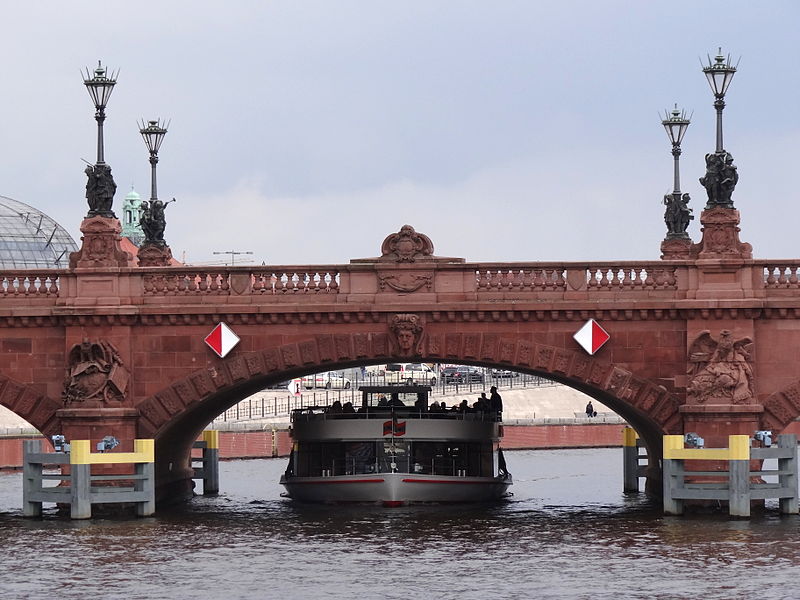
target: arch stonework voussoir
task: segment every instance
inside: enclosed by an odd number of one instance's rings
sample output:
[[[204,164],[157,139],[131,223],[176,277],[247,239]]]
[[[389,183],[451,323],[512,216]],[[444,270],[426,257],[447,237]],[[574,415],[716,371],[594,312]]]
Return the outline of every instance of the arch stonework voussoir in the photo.
[[[763,403],[764,409],[761,419],[762,427],[777,432],[784,430],[788,425],[800,416],[800,380],[779,391],[774,393],[767,397]]]
[[[664,433],[681,433],[680,400],[663,387],[636,375],[626,368],[575,350],[535,343],[529,339],[490,333],[442,333],[432,332],[425,336],[418,355],[402,357],[397,355],[388,333],[374,333],[321,334],[312,338],[254,352],[241,352],[217,361],[208,368],[197,370],[137,404],[140,415],[139,435],[156,436],[167,427],[176,424],[185,413],[196,408],[207,399],[256,380],[265,380],[271,376],[290,375],[347,363],[399,360],[428,360],[446,362],[506,365],[510,368],[539,373],[584,391],[591,390],[612,398],[646,416]]]
[[[0,375],[0,404],[28,422],[35,428],[47,436],[58,433],[57,428],[58,424],[55,412],[64,407],[62,403],[46,396],[31,386],[19,382],[6,376]]]

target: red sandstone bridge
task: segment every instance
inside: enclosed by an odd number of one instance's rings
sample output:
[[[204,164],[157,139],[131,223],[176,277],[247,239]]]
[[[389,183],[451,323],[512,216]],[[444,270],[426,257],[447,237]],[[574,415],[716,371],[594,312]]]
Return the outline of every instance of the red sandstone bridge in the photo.
[[[538,262],[484,263],[434,256],[431,240],[407,226],[384,240],[379,258],[352,260],[349,264],[240,267],[139,266],[119,248],[119,221],[103,217],[87,218],[82,225],[83,245],[65,271],[0,271],[0,402],[47,435],[62,433],[71,439],[155,437],[158,486],[161,498],[183,496],[190,488],[189,451],[200,431],[224,410],[271,383],[321,371],[400,360],[458,363],[512,369],[553,379],[596,398],[627,420],[646,442],[651,457],[660,457],[662,434],[693,431],[724,447],[727,435],[765,429],[780,431],[800,415],[800,260],[753,260],[750,246],[738,241],[739,212],[728,207],[703,211],[703,239],[665,241],[663,260],[643,262],[542,263]],[[593,357],[582,350],[572,337],[588,318],[597,319],[612,337]],[[220,320],[230,325],[242,342],[222,360],[203,341]],[[661,475],[651,472],[656,489]]]

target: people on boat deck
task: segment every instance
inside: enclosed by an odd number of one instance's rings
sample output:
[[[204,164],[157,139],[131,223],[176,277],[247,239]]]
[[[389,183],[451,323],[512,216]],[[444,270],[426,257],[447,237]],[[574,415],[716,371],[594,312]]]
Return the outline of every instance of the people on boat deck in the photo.
[[[329,410],[328,412],[333,413],[341,413],[343,412],[343,408],[341,403],[338,399],[330,405]]]
[[[489,400],[490,410],[497,413],[502,413],[503,409],[503,405],[501,396],[497,391],[497,387],[493,385],[490,389],[491,394]]]
[[[435,401],[429,406],[428,411],[432,413],[437,413],[442,412],[441,406],[440,405],[438,401]]]
[[[352,403],[353,402],[347,401],[342,407],[342,412],[348,414],[352,414],[356,412]]]
[[[377,407],[385,407],[389,406],[389,403],[384,395],[379,396]]]
[[[426,412],[428,409],[427,401],[427,397],[425,393],[417,393],[417,399],[414,404],[415,408],[421,412]]]
[[[490,399],[486,397],[486,393],[484,391],[473,405],[474,409],[481,412],[489,412],[491,409]]]
[[[405,406],[403,402],[399,399],[399,395],[396,393],[392,393],[391,395],[391,399],[389,402],[389,406],[394,407],[403,407]]]
[[[458,411],[461,412],[467,412],[469,408],[469,404],[467,400],[468,399],[463,399],[461,403],[458,406]]]

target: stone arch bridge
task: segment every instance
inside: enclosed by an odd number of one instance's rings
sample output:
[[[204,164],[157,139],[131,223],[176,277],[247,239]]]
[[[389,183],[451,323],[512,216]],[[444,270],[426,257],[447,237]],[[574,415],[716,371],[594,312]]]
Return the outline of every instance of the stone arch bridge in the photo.
[[[431,240],[407,225],[384,240],[380,256],[339,265],[245,266],[237,267],[139,266],[119,248],[119,221],[102,217],[87,218],[82,225],[83,246],[65,271],[0,271],[0,402],[46,434],[97,440],[110,434],[122,439],[156,437],[158,482],[161,498],[184,496],[190,488],[189,450],[198,433],[218,414],[269,383],[319,371],[398,360],[448,362],[509,368],[554,379],[600,400],[631,423],[647,443],[651,456],[660,457],[660,435],[697,430],[712,445],[732,433],[751,433],[760,427],[780,431],[800,415],[800,261],[753,260],[749,245],[738,241],[739,212],[717,207],[702,213],[703,241],[665,241],[661,261],[561,263],[555,262],[475,263],[434,255]],[[610,333],[611,340],[592,357],[579,347],[572,335],[591,317]],[[222,360],[205,345],[203,339],[220,320],[226,322],[242,341]]]

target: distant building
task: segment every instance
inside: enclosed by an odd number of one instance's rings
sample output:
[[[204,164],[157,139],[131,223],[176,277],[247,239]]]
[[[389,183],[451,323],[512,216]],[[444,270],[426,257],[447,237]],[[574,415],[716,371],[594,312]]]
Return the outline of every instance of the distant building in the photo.
[[[144,234],[139,221],[140,215],[140,208],[142,201],[140,196],[131,186],[131,190],[126,196],[123,201],[122,214],[122,231],[121,235],[128,238],[137,248],[144,240]]]
[[[0,269],[29,269],[46,268],[50,269],[69,268],[69,254],[78,250],[78,246],[68,232],[50,217],[33,207],[8,197],[0,196]]]

